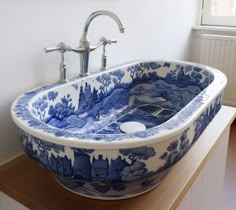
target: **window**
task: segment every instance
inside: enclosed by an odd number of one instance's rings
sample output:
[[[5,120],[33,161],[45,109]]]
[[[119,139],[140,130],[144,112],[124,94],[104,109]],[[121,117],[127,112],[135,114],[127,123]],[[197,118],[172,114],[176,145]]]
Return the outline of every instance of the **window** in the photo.
[[[236,0],[203,0],[203,4],[202,23],[204,25],[209,25],[228,26],[236,26]]]

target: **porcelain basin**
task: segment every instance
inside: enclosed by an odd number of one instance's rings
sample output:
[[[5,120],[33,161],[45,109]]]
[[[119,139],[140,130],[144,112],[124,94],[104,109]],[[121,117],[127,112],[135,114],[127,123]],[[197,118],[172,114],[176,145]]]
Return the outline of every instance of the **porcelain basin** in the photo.
[[[88,197],[99,199],[124,199],[145,193],[160,184],[161,180],[176,162],[181,159],[194,143],[217,113],[221,107],[223,90],[227,80],[223,73],[215,69],[202,65],[180,61],[147,60],[133,62],[85,77],[77,77],[66,83],[56,83],[37,88],[22,94],[13,102],[11,111],[13,120],[19,128],[20,138],[25,152],[32,158],[51,171],[62,186],[75,193]]]

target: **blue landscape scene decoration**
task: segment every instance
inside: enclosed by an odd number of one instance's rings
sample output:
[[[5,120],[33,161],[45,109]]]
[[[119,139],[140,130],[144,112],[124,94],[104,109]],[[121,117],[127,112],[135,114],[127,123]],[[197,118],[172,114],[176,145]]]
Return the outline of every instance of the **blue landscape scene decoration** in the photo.
[[[156,153],[156,148],[148,146],[124,149],[119,149],[119,153],[116,158],[109,158],[102,154],[94,155],[95,150],[91,149],[83,149],[71,147],[66,149],[71,150],[72,156],[70,159],[65,153],[65,146],[41,140],[28,134],[20,129],[20,137],[26,153],[31,157],[48,169],[54,172],[59,182],[68,188],[76,192],[84,194],[88,196],[100,196],[103,194],[108,197],[112,197],[122,193],[124,196],[130,193],[138,192],[142,189],[149,188],[158,184],[171,167],[173,165],[185,154],[210,122],[219,110],[221,106],[221,96],[218,96],[213,103],[194,123],[194,135],[192,138],[188,136],[189,128],[182,132],[180,136],[168,145],[165,152],[161,154]],[[146,162],[148,159],[154,157],[163,161],[162,166],[153,171],[147,167]]]
[[[62,137],[68,140],[68,144],[62,145],[55,141],[50,142],[39,138],[31,133],[20,129],[20,138],[25,151],[29,156],[54,173],[59,183],[74,192],[91,197],[102,197],[111,198],[124,197],[146,191],[158,185],[161,180],[175,163],[182,158],[202,133],[221,107],[222,93],[218,93],[202,111],[200,115],[194,119],[178,133],[167,139],[155,143],[138,146],[129,142],[137,138],[142,140],[162,132],[176,128],[188,119],[195,110],[199,110],[205,99],[204,92],[214,78],[213,74],[201,67],[188,64],[174,64],[167,62],[141,62],[122,69],[118,69],[91,76],[84,80],[74,81],[67,83],[67,89],[62,89],[63,85],[57,83],[39,88],[28,92],[18,99],[15,108],[16,116],[24,120],[29,127],[39,130],[56,138]],[[128,139],[130,147],[111,148],[107,154],[103,149],[79,147],[87,138],[97,143],[116,143]],[[128,133],[123,133],[120,127],[123,123],[133,121],[144,124],[147,130]],[[69,138],[77,139],[79,144],[69,145]]]
[[[102,74],[96,77],[96,83],[99,85],[93,85],[87,82],[81,85],[73,84],[72,86],[78,93],[78,101],[73,101],[71,94],[69,93],[63,96],[58,100],[59,95],[57,91],[51,91],[36,100],[32,105],[32,113],[40,120],[54,127],[63,129],[69,131],[75,131],[79,134],[121,134],[120,125],[125,122],[130,121],[134,121],[139,122],[145,125],[147,129],[157,126],[165,122],[177,113],[206,87],[211,83],[213,79],[211,74],[198,67],[178,65],[164,76],[160,76],[157,71],[158,68],[170,68],[170,63],[161,64],[154,62],[142,63],[128,67],[126,73],[132,79],[128,81],[124,80],[125,75],[125,71],[119,69],[109,73]]]

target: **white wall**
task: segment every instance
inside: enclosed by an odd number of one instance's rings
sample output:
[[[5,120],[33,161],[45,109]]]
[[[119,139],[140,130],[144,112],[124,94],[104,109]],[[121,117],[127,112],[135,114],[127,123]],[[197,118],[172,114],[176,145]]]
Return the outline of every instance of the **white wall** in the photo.
[[[10,106],[13,100],[21,93],[25,91],[44,84],[58,80],[59,53],[44,54],[42,49],[46,46],[55,46],[59,41],[63,41],[72,46],[78,46],[79,41],[84,23],[89,14],[96,10],[105,9],[115,12],[122,20],[126,28],[126,34],[120,34],[115,23],[105,16],[96,18],[89,29],[89,36],[92,43],[96,43],[101,36],[118,39],[118,43],[112,46],[108,46],[107,51],[109,63],[113,65],[138,59],[153,58],[178,59],[189,60],[191,33],[191,26],[196,23],[198,17],[197,13],[200,1],[196,0],[128,0],[49,0],[0,0],[0,65],[1,69],[0,84],[0,164],[22,152],[18,138],[17,129],[11,120],[10,115]],[[79,60],[77,55],[69,52],[66,57],[70,76],[78,75],[79,67]],[[90,69],[94,70],[98,69],[100,62],[101,48],[91,55]]]

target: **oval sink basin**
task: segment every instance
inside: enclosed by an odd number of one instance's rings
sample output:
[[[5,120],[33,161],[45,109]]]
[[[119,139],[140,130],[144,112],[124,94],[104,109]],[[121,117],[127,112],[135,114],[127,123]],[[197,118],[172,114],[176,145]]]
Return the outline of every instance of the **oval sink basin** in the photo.
[[[29,156],[54,173],[56,178],[61,185],[72,192],[88,197],[99,199],[121,199],[136,196],[146,192],[160,184],[161,180],[175,163],[181,159],[198,138],[206,127],[221,108],[222,93],[226,83],[226,77],[220,71],[206,66],[180,61],[168,61],[150,60],[134,62],[116,67],[112,69],[85,77],[78,77],[64,84],[56,83],[44,86],[22,94],[13,102],[11,111],[13,120],[19,128],[20,138],[25,151]]]

